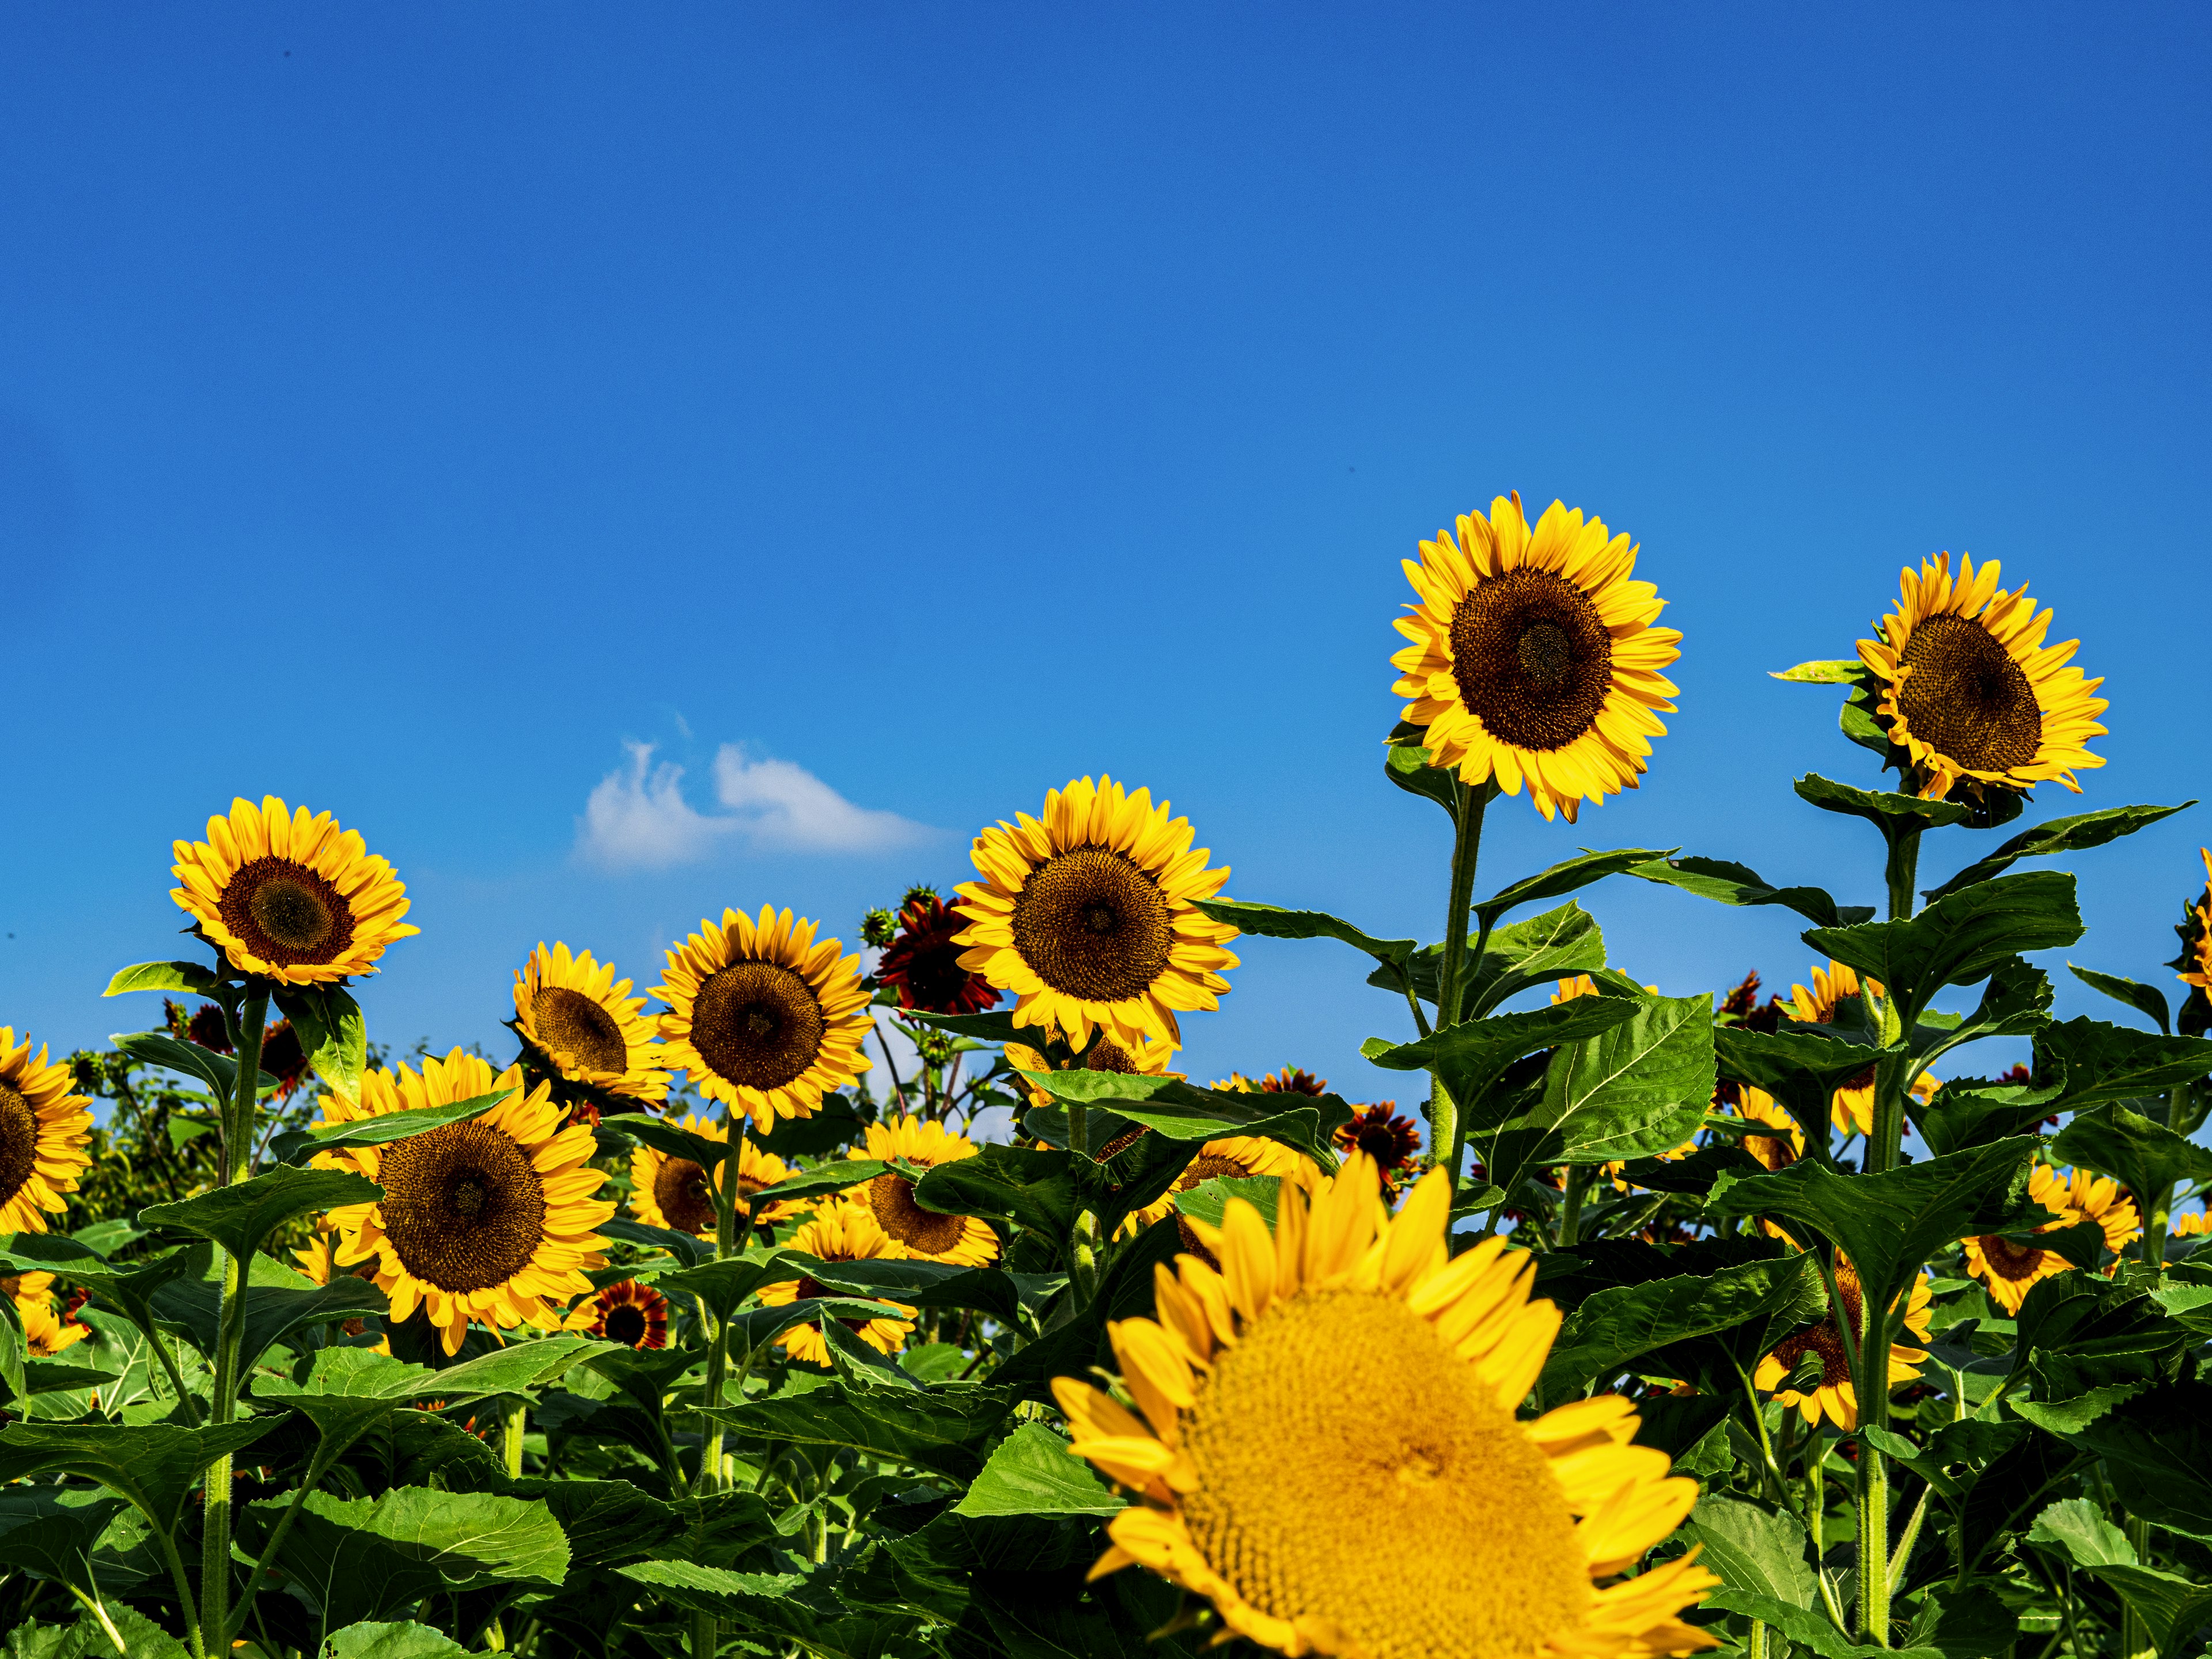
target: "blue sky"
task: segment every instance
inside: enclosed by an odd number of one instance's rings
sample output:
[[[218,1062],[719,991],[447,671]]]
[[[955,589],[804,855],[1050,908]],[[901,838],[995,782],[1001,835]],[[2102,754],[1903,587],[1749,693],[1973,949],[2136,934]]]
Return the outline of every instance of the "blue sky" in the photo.
[[[151,1022],[155,1010],[98,1000],[112,969],[173,951],[169,847],[242,792],[331,809],[399,866],[422,929],[362,993],[377,1036],[496,1043],[514,966],[541,937],[595,950],[649,985],[666,943],[724,905],[789,904],[843,933],[912,879],[961,880],[970,835],[1103,769],[1172,799],[1249,898],[1334,909],[1382,934],[1439,932],[1443,818],[1380,780],[1402,556],[1500,490],[1582,506],[1633,535],[1685,640],[1680,707],[1644,788],[1557,826],[1510,800],[1492,814],[1483,889],[1587,846],[1683,847],[1873,902],[1881,872],[1872,831],[1796,801],[1796,773],[1876,781],[1834,729],[1834,693],[1772,683],[1763,671],[1849,651],[1910,560],[1966,549],[2033,581],[2114,704],[2081,801],[2047,788],[2034,815],[2209,792],[2204,684],[2209,20],[2187,8],[1360,7],[482,6],[13,7],[0,28],[0,530],[12,625],[0,665],[15,781],[0,826],[0,1019],[65,1048]],[[1355,1052],[1406,1019],[1343,946],[1252,941],[1222,1013],[1187,1023],[1194,1073],[1305,1064],[1360,1099],[1402,1089]],[[1625,969],[1676,994],[1808,966],[1791,919],[1618,883],[1586,894]],[[2212,823],[2204,807],[2081,861],[2086,963],[2157,981]],[[2128,1017],[2068,980],[2060,1008]],[[1930,848],[1936,874],[1983,849]]]

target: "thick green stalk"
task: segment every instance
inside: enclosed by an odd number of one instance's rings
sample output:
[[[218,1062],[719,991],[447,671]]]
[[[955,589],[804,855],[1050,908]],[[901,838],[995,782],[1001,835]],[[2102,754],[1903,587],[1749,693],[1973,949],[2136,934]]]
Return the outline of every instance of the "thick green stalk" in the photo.
[[[2120,1659],[2159,1659],[2158,1651],[2144,1621],[2130,1602],[2124,1607],[2120,1644]],[[2151,1567],[2148,1522],[2131,1514],[2124,1516],[2125,1532],[2138,1563],[2145,1568]]]
[[[235,1184],[250,1177],[249,1150],[258,1098],[259,1063],[270,992],[265,981],[249,981],[238,1034],[235,1095],[224,1115],[220,1170],[222,1184]],[[221,1632],[228,1628],[234,1458],[227,1452],[209,1468],[205,1479],[199,1620],[200,1627]],[[210,1421],[224,1425],[234,1420],[243,1341],[246,1297],[251,1263],[223,1252],[217,1351]]]
[[[506,1472],[511,1479],[519,1479],[522,1473],[523,1443],[526,1427],[526,1401],[518,1400],[511,1410],[502,1415],[501,1449]]]
[[[732,1109],[728,1149],[721,1163],[720,1199],[717,1216],[716,1260],[724,1260],[736,1253],[740,1159],[750,1124],[750,1118]],[[724,1430],[718,1419],[707,1418],[698,1471],[692,1488],[702,1493],[720,1490],[724,1486]],[[729,1321],[716,1321],[709,1345],[704,1400],[709,1410],[721,1407],[728,1373]],[[719,1644],[719,1622],[713,1614],[694,1614],[691,1634],[692,1659],[712,1659]]]
[[[1869,1428],[1887,1429],[1889,1407],[1888,1374],[1892,1310],[1876,1308],[1863,1293],[1852,1368],[1857,1409],[1857,1540],[1860,1642],[1889,1648],[1890,1609],[1894,1580],[1902,1559],[1893,1568],[1889,1537],[1890,1486],[1887,1460],[1863,1432]],[[1899,1547],[1899,1557],[1910,1552],[1917,1519]]]
[[[1908,919],[1914,914],[1916,896],[1914,887],[1922,830],[1912,830],[1899,834],[1890,844],[1886,870],[1888,920],[1894,921]]]
[[[1437,1030],[1443,1031],[1459,1021],[1462,1000],[1468,927],[1484,817],[1491,788],[1487,780],[1479,784],[1457,783],[1459,806],[1451,871],[1450,890],[1439,971]],[[1433,1072],[1431,1111],[1431,1146],[1446,1176],[1449,1193],[1455,1199],[1466,1136],[1458,1106],[1438,1070]]]
[[[1087,1207],[1079,1212],[1072,1226],[1069,1244],[1070,1276],[1079,1303],[1087,1306],[1096,1291],[1097,1277],[1098,1231],[1096,1214]],[[1087,1103],[1071,1099],[1065,1103],[1067,1113],[1069,1150],[1079,1159],[1089,1157]]]
[[[1588,1181],[1588,1170],[1584,1165],[1574,1164],[1566,1169],[1558,1243],[1563,1249],[1578,1243],[1581,1216]]]

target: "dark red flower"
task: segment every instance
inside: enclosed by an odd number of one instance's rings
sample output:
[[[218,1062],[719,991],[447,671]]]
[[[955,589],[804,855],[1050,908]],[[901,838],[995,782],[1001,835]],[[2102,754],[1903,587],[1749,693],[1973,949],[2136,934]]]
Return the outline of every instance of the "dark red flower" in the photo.
[[[1362,1109],[1352,1120],[1334,1131],[1334,1139],[1338,1149],[1347,1154],[1354,1151],[1363,1152],[1374,1160],[1385,1186],[1395,1189],[1399,1177],[1410,1167],[1419,1147],[1419,1130],[1413,1119],[1395,1113],[1395,1102],[1382,1102]]]
[[[171,1030],[175,1035],[215,1052],[228,1054],[234,1051],[222,1010],[212,1003],[204,1003],[187,1018],[179,1006],[165,1000],[164,1007]]]
[[[628,1279],[609,1285],[599,1292],[594,1304],[599,1318],[591,1328],[591,1334],[640,1350],[659,1350],[666,1346],[667,1301],[656,1289]]]
[[[1758,1007],[1761,980],[1758,971],[1753,970],[1723,998],[1716,1014],[1741,1023],[1754,1013]]]
[[[264,1032],[260,1062],[261,1072],[277,1081],[277,1099],[289,1100],[304,1083],[309,1073],[309,1060],[296,1031],[289,1020],[280,1020]]]
[[[568,1121],[569,1127],[580,1125],[595,1128],[601,1124],[601,1113],[598,1104],[586,1101],[574,1103],[569,1109]]]
[[[932,893],[919,890],[909,896],[898,917],[900,934],[880,958],[875,973],[878,983],[896,990],[902,1007],[948,1015],[982,1012],[996,1005],[1000,994],[982,977],[959,965],[963,948],[952,941],[967,925],[957,899],[948,904]]]
[[[1261,1077],[1253,1083],[1254,1091],[1263,1092],[1286,1092],[1314,1097],[1324,1096],[1328,1090],[1327,1080],[1319,1079],[1302,1069],[1285,1066],[1277,1073]]]

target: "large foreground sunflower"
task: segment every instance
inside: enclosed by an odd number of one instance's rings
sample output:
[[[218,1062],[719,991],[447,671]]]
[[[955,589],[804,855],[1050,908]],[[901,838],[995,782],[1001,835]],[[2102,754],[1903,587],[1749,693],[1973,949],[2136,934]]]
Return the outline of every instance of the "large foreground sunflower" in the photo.
[[[665,1154],[653,1147],[639,1145],[630,1156],[631,1210],[639,1222],[712,1240],[717,1236],[717,1214],[708,1172],[693,1159]],[[737,1207],[743,1224],[774,1223],[805,1211],[804,1201],[787,1200],[765,1206],[756,1218],[753,1200],[759,1193],[788,1178],[792,1171],[781,1158],[765,1152],[749,1138],[741,1143],[738,1155]],[[728,1131],[726,1122],[686,1115],[680,1127],[703,1139],[726,1142]]]
[[[914,1197],[915,1182],[893,1170],[872,1179],[865,1188],[865,1204],[890,1243],[886,1254],[895,1258],[927,1260],[978,1267],[994,1261],[999,1254],[998,1238],[988,1223],[975,1217],[943,1214],[921,1207]],[[866,1157],[879,1161],[899,1159],[927,1168],[974,1157],[978,1150],[969,1139],[946,1131],[941,1124],[902,1115],[891,1124],[872,1124],[866,1130]]]
[[[1856,1428],[1858,1402],[1844,1340],[1832,1309],[1819,1323],[1785,1339],[1760,1361],[1753,1378],[1756,1388],[1771,1391],[1782,1407],[1796,1407],[1808,1424],[1824,1418],[1845,1431]],[[1928,1278],[1917,1274],[1905,1300],[1904,1330],[1917,1340],[1913,1346],[1893,1341],[1889,1350],[1887,1382],[1893,1387],[1917,1377],[1932,1315]],[[1835,1262],[1837,1289],[1850,1331],[1858,1331],[1863,1304],[1859,1275],[1849,1259],[1838,1254]],[[1820,1377],[1802,1388],[1791,1382],[1797,1367],[1809,1354],[1818,1364]]]
[[[1193,827],[1140,787],[1132,794],[1109,778],[1083,778],[1048,794],[1041,821],[1023,814],[979,834],[970,850],[982,880],[958,888],[969,923],[959,936],[963,964],[1017,997],[1013,1024],[1059,1030],[1078,1052],[1085,1048],[1096,1026],[1131,1053],[1152,1040],[1179,1045],[1178,1012],[1214,1009],[1229,986],[1220,974],[1238,962],[1224,947],[1237,930],[1205,916],[1191,902],[1216,894],[1230,872],[1226,866],[1207,869],[1208,851],[1192,848]]]
[[[1533,1258],[1493,1237],[1455,1259],[1444,1244],[1449,1192],[1441,1171],[1423,1178],[1395,1219],[1377,1202],[1377,1171],[1358,1153],[1312,1200],[1285,1182],[1273,1237],[1254,1206],[1232,1200],[1219,1231],[1206,1229],[1219,1271],[1189,1255],[1155,1270],[1156,1319],[1132,1318],[1109,1327],[1123,1387],[1136,1409],[1071,1376],[1054,1383],[1079,1454],[1141,1499],[1115,1516],[1093,1577],[1137,1564],[1212,1601],[1224,1630],[1286,1654],[1356,1654],[1370,1659],[1528,1659],[1531,1655],[1681,1654],[1713,1644],[1679,1615],[1717,1581],[1686,1556],[1619,1578],[1679,1524],[1698,1497],[1694,1480],[1669,1477],[1666,1454],[1630,1443],[1639,1422],[1631,1403],[1613,1395],[1576,1401],[1531,1421],[1516,1419],[1561,1324],[1553,1304],[1528,1300]],[[1379,1540],[1419,1571],[1377,1571]]]
[[[2093,695],[2101,683],[2068,665],[2080,641],[2043,647],[2053,613],[2040,611],[2022,587],[2008,592],[1997,589],[2001,562],[1990,560],[1978,568],[1965,555],[1954,578],[1948,552],[1901,572],[1899,608],[1876,625],[1877,639],[1857,641],[1857,654],[1878,682],[1874,716],[1910,761],[1909,781],[1922,798],[1942,799],[1962,782],[1976,799],[1991,789],[2027,793],[2039,781],[2054,779],[2079,793],[2073,771],[2104,764],[2086,743],[2107,730],[2095,718],[2109,705]]]
[[[73,1092],[73,1074],[67,1064],[50,1063],[44,1047],[33,1057],[30,1038],[17,1043],[12,1028],[0,1027],[0,1234],[47,1231],[46,1216],[66,1209],[65,1194],[76,1190],[90,1158],[86,1148],[91,1126],[89,1100]]]
[[[208,820],[206,842],[175,842],[173,873],[180,884],[171,894],[236,971],[297,985],[329,981],[371,972],[389,944],[421,930],[402,921],[410,908],[404,889],[386,859],[368,854],[359,832],[342,830],[329,813],[292,812],[277,797],[266,796],[258,809],[240,797],[228,815]]]
[[[1455,534],[1441,530],[1404,568],[1420,600],[1394,624],[1413,642],[1393,656],[1405,720],[1422,728],[1431,765],[1456,769],[1462,781],[1478,786],[1493,779],[1506,793],[1519,793],[1525,781],[1533,802],[1547,819],[1560,812],[1573,823],[1582,803],[1636,787],[1676,688],[1660,672],[1679,656],[1680,632],[1653,625],[1664,605],[1653,584],[1631,580],[1638,549],[1626,534],[1609,537],[1605,525],[1555,501],[1531,530],[1517,493],[1494,500],[1490,516],[1462,514]]]
[[[2067,1174],[2039,1164],[2030,1173],[2029,1198],[2059,1218],[2035,1231],[2045,1233],[2069,1230],[2086,1219],[2099,1223],[2107,1246],[2117,1256],[2141,1231],[2137,1207],[2122,1195],[2117,1182],[2080,1169]],[[1967,1273],[1984,1283],[1992,1300],[2008,1316],[2017,1313],[2035,1283],[2074,1269],[2074,1264],[2061,1254],[1998,1236],[1971,1237],[1962,1242]]]
[[[663,983],[655,993],[671,1006],[660,1020],[668,1065],[683,1066],[702,1094],[749,1114],[763,1132],[777,1119],[811,1116],[824,1096],[852,1081],[872,1065],[860,1048],[872,1027],[868,994],[860,984],[860,964],[835,939],[816,942],[816,923],[764,905],[757,921],[727,908],[720,925],[702,920],[699,930],[668,953]]]
[[[541,941],[515,975],[514,1028],[566,1080],[647,1103],[659,1103],[666,1097],[669,1079],[655,1020],[644,1015],[645,997],[630,997],[631,981],[616,981],[614,965],[598,963],[589,951],[572,953],[563,942],[548,947]]]
[[[827,1262],[896,1258],[890,1240],[864,1205],[844,1200],[827,1206],[794,1232],[787,1248]],[[905,1318],[849,1319],[841,1322],[871,1346],[885,1354],[896,1353],[914,1328],[913,1309],[891,1302],[908,1316]],[[819,1324],[807,1323],[791,1327],[778,1338],[779,1345],[795,1359],[818,1365],[830,1364],[829,1349]],[[795,1300],[839,1295],[809,1277],[763,1285],[757,1296],[764,1306],[787,1306]]]
[[[457,1352],[472,1320],[502,1328],[549,1322],[548,1304],[564,1307],[592,1288],[583,1270],[606,1265],[597,1229],[617,1207],[592,1196],[607,1177],[587,1164],[596,1148],[588,1127],[561,1127],[562,1114],[544,1083],[525,1096],[520,1066],[495,1077],[489,1063],[457,1048],[442,1061],[427,1058],[420,1077],[403,1064],[397,1074],[374,1069],[362,1077],[358,1106],[325,1096],[322,1122],[332,1123],[474,1098],[503,1087],[511,1092],[483,1115],[393,1142],[319,1154],[318,1167],[353,1170],[383,1186],[382,1199],[331,1211],[328,1220],[342,1238],[332,1261],[340,1267],[372,1261],[372,1279],[388,1294],[390,1322],[402,1323],[422,1306],[448,1354]]]

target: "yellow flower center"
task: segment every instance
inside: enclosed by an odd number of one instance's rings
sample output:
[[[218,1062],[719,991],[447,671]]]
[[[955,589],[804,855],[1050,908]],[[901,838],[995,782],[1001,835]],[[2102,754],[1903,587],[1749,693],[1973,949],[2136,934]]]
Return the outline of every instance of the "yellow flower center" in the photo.
[[[382,1152],[377,1179],[386,1191],[381,1204],[385,1231],[402,1265],[414,1278],[453,1293],[484,1290],[505,1284],[528,1265],[542,1240],[546,1206],[539,1178],[514,1137],[478,1121],[446,1126],[390,1145]]]
[[[718,1075],[738,1085],[769,1091],[788,1085],[806,1071],[818,1054],[827,1027],[818,1003],[805,981],[789,968],[765,960],[738,961],[718,971],[701,987],[692,1008],[690,1039],[702,1057]]]
[[[1899,657],[1911,671],[1899,690],[1898,702],[1908,730],[1945,757],[1977,771],[2001,772],[2033,763],[2041,744],[2042,718],[2031,682],[2004,646],[1978,622],[1947,613],[1929,617],[1914,629]]]
[[[343,896],[322,875],[291,860],[266,855],[243,865],[226,884],[217,908],[225,927],[256,957],[281,966],[319,965],[335,962],[353,943],[353,915]]]
[[[618,1073],[627,1070],[629,1051],[612,1013],[591,997],[568,988],[543,987],[532,1000],[531,1018],[539,1044],[548,1050],[568,1054],[580,1066],[594,1072]]]
[[[1572,1519],[1547,1457],[1428,1324],[1394,1297],[1339,1289],[1306,1292],[1273,1309],[1218,1358],[1185,1423],[1184,1442],[1198,1476],[1196,1490],[1181,1498],[1183,1518],[1205,1560],[1249,1602],[1275,1617],[1333,1620],[1372,1659],[1521,1659],[1583,1626],[1591,1594]],[[1403,1561],[1451,1565],[1448,1574],[1377,1570],[1378,1542]]]
[[[1565,748],[1592,729],[1611,686],[1612,637],[1591,599],[1572,583],[1551,572],[1520,568],[1479,582],[1457,605],[1449,629],[1454,677],[1464,704],[1494,738],[1519,748],[1544,752]]]
[[[920,1206],[913,1196],[913,1182],[894,1172],[875,1177],[868,1185],[868,1201],[875,1219],[886,1235],[922,1255],[939,1255],[957,1248],[964,1235],[966,1224],[963,1217],[931,1212]]]
[[[39,1127],[37,1116],[25,1098],[11,1086],[0,1082],[0,1203],[15,1198],[35,1171]]]
[[[1172,938],[1168,902],[1154,880],[1121,852],[1085,846],[1056,855],[1032,872],[1016,900],[1012,924],[1014,945],[1021,957],[1052,989],[1065,994],[1103,1004],[1132,1000],[1144,994],[1167,969]]]
[[[705,1172],[700,1164],[687,1158],[666,1158],[654,1175],[653,1185],[653,1200],[672,1228],[696,1235],[714,1233],[717,1225],[716,1211]]]

